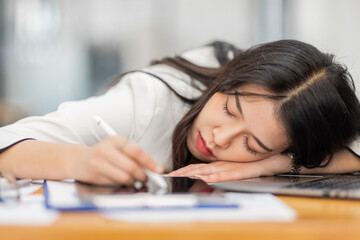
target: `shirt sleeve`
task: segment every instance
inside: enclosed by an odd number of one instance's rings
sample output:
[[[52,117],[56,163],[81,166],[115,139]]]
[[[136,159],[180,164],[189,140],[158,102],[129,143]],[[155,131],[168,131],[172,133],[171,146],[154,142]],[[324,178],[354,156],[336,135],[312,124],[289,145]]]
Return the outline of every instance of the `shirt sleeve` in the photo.
[[[135,72],[124,76],[121,81],[102,95],[78,101],[66,102],[60,105],[57,111],[48,114],[43,116],[37,116],[25,118],[13,124],[0,128],[0,151],[9,147],[25,139],[33,139],[50,142],[58,142],[78,144],[92,145],[106,137],[104,130],[97,125],[94,116],[98,115],[106,121],[118,134],[128,138],[133,141],[136,141],[138,136],[141,136],[150,123],[154,113],[155,103],[154,81],[158,80],[146,74]]]

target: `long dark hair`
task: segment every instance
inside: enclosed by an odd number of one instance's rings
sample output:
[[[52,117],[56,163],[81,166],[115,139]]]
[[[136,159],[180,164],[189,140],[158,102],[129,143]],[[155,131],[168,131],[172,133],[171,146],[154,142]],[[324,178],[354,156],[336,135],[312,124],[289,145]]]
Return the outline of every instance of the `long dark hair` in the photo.
[[[353,80],[346,67],[336,62],[333,55],[321,52],[316,48],[308,44],[294,40],[281,40],[256,46],[244,51],[238,51],[234,59],[226,63],[224,67],[219,68],[217,74],[210,74],[207,83],[208,88],[200,99],[196,101],[190,110],[177,125],[173,133],[172,146],[173,168],[178,169],[190,163],[199,161],[191,155],[187,148],[186,139],[193,122],[209,99],[217,92],[228,94],[237,94],[241,96],[256,96],[270,99],[277,102],[276,109],[276,114],[279,120],[283,123],[290,140],[290,147],[285,151],[295,153],[295,162],[308,168],[312,168],[326,165],[331,159],[332,154],[336,151],[345,147],[359,134],[360,105],[355,93],[355,88]],[[254,84],[262,87],[270,94],[262,95],[249,92],[235,92],[238,88],[248,84]]]

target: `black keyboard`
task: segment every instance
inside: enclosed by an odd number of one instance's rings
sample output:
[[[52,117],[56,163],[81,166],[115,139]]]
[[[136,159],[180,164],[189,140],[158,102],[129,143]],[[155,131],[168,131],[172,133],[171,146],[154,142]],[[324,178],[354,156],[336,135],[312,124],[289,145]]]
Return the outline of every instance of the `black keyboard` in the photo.
[[[335,177],[331,177],[327,178],[327,177],[321,179],[308,182],[300,183],[290,186],[291,188],[312,189],[354,189],[359,188],[360,190],[360,176],[348,175],[338,175]]]

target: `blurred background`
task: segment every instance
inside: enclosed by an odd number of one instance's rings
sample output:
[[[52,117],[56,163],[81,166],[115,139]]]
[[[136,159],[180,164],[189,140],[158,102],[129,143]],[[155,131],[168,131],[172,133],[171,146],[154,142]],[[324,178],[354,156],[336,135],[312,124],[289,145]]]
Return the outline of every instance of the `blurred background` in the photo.
[[[256,44],[286,38],[293,38],[313,44],[321,50],[334,53],[340,61],[346,64],[360,89],[360,1],[355,0],[193,0],[6,0],[0,0],[0,125],[7,124],[27,115],[41,115],[55,110],[62,101],[80,99],[103,92],[106,85],[120,73],[146,66],[153,59],[157,59],[208,43],[214,40],[222,40],[231,42],[241,48],[247,48]]]

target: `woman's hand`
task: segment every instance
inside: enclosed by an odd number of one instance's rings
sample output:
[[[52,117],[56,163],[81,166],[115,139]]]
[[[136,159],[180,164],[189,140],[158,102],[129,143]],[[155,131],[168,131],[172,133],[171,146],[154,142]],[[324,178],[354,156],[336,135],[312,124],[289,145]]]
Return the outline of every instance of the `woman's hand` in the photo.
[[[262,160],[251,162],[240,162],[218,161],[209,163],[199,164],[192,164],[177,170],[170,173],[169,172],[169,176],[183,176],[199,178],[206,182],[215,182],[235,180],[263,176],[270,176],[276,174],[290,172],[291,160],[287,155],[282,154],[278,154],[267,158]]]
[[[70,178],[90,183],[105,185],[131,184],[135,181],[146,181],[147,179],[143,169],[148,169],[160,173],[163,171],[162,167],[149,155],[136,145],[128,141],[124,142],[124,138],[120,136],[111,136],[91,147],[77,144],[57,143],[53,143],[34,140],[25,140],[13,146],[0,154],[0,171],[21,178],[60,180]]]
[[[71,166],[71,174],[75,179],[87,182],[104,185],[128,184],[132,184],[136,181],[146,182],[147,177],[143,169],[145,168],[158,173],[162,173],[163,169],[152,157],[132,142],[125,140],[119,136],[112,136],[107,138],[90,148],[85,152],[84,156],[79,159],[82,159]]]

